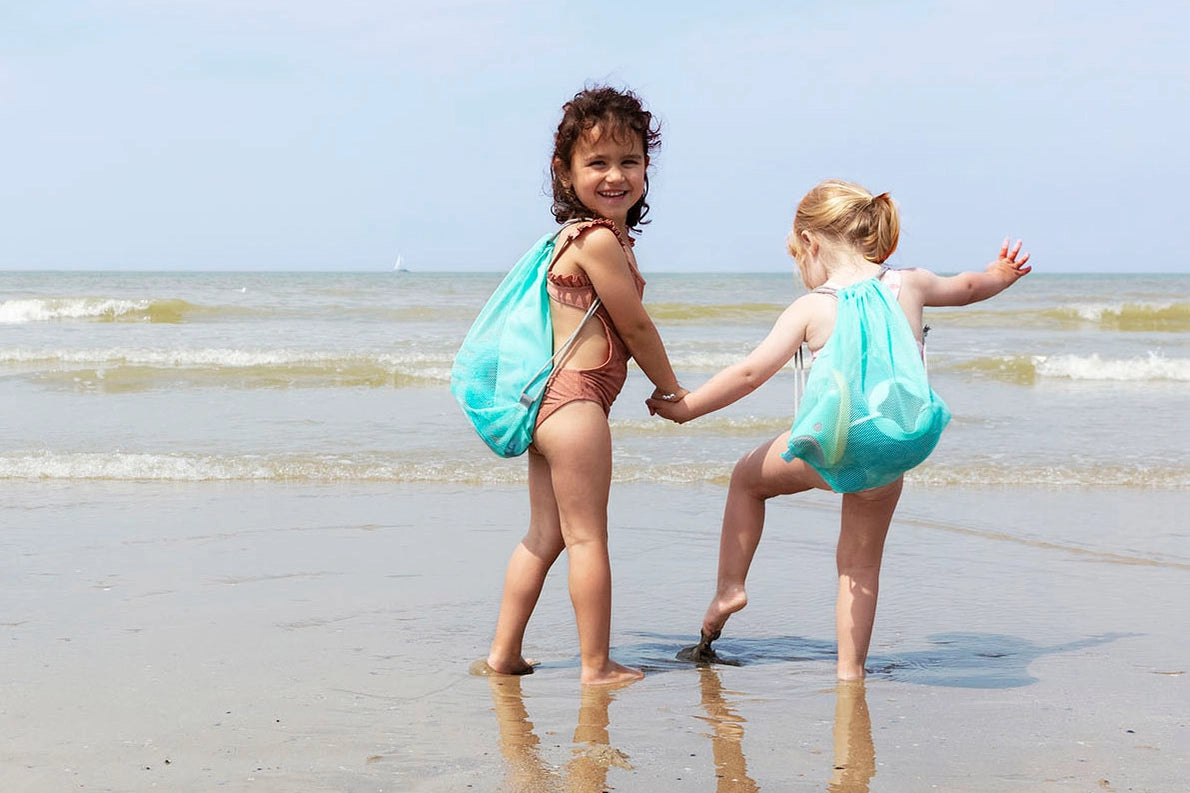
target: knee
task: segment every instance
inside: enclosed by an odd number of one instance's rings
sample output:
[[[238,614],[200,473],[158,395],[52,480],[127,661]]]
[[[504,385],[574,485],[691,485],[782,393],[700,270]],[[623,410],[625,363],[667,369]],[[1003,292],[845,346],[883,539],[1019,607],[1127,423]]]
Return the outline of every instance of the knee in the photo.
[[[738,460],[732,472],[729,487],[732,492],[757,498],[764,499],[770,497],[760,488],[761,480],[758,474],[758,467],[750,454]]]
[[[578,552],[586,552],[591,549],[606,553],[608,544],[606,527],[589,526],[591,527],[564,527],[562,534],[562,542],[568,553]]]
[[[522,540],[522,545],[535,557],[551,563],[559,556],[564,549],[564,544],[560,534],[551,536],[536,533],[531,530]]]

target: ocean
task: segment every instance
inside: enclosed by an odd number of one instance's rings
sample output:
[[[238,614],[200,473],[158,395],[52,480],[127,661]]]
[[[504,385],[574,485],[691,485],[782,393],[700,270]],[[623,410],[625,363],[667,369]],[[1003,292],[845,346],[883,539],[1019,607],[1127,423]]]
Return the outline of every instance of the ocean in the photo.
[[[526,679],[469,676],[469,664],[488,653],[507,559],[528,520],[524,459],[498,459],[476,437],[447,389],[454,351],[500,275],[491,273],[0,273],[0,637],[0,719],[7,727],[1,790],[463,791],[644,790],[669,793],[775,790],[885,791],[1176,790],[1190,774],[1185,714],[1190,648],[1182,617],[1190,563],[1190,421],[1190,275],[1051,275],[1035,272],[993,301],[927,313],[929,374],[955,416],[930,460],[910,473],[888,538],[866,690],[835,687],[835,553],[840,497],[820,491],[769,501],[765,534],[749,577],[749,606],[733,617],[715,649],[739,665],[694,668],[675,657],[693,641],[714,585],[720,518],[731,468],[738,457],[791,423],[793,370],[721,412],[678,427],[646,414],[647,380],[635,368],[611,414],[615,465],[608,524],[614,575],[612,657],[647,673],[628,689],[582,688],[564,558],[552,570],[526,635],[526,654],[542,664]],[[693,387],[752,348],[801,287],[792,274],[650,274],[646,298],[682,382]]]
[[[431,482],[501,484],[523,481],[524,462],[495,458],[474,436],[447,391],[453,353],[500,274],[390,272],[386,273],[254,273],[0,272],[0,393],[8,418],[0,427],[0,480]],[[956,484],[1181,490],[1190,486],[1190,275],[1033,275],[990,301],[963,308],[927,310],[929,368],[935,386],[955,417],[930,461],[909,474],[909,483],[933,488]],[[651,389],[636,368],[612,413],[617,481],[724,483],[737,456],[790,425],[794,376],[788,367],[752,397],[681,428],[648,416],[642,402]],[[802,287],[790,274],[652,274],[645,297],[681,382],[692,387],[751,349]]]

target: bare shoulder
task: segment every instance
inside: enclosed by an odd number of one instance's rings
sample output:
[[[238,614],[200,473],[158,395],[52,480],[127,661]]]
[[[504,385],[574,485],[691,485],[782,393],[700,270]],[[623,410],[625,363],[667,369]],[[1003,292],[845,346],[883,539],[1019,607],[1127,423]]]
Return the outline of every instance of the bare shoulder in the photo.
[[[571,233],[575,235],[570,245],[559,260],[560,266],[564,261],[569,267],[585,271],[590,275],[594,271],[623,273],[627,271],[628,255],[615,232],[602,224],[580,228]]]
[[[625,258],[623,248],[617,235],[613,230],[603,225],[593,225],[579,228],[572,232],[575,236],[572,246],[586,256],[597,257],[613,257],[621,260]]]
[[[833,295],[819,292],[810,292],[795,299],[786,311],[804,314],[810,316],[825,314],[834,314],[838,299]]]
[[[896,270],[899,274],[901,283],[901,294],[911,301],[924,302],[940,280],[940,276],[928,269],[915,267]],[[901,302],[905,304],[904,297]]]
[[[835,297],[828,294],[811,292],[801,296],[794,300],[782,314],[791,321],[808,326],[825,321],[833,322],[837,306],[837,301]]]
[[[911,287],[921,286],[936,278],[936,275],[931,271],[923,268],[915,267],[908,268],[897,268],[892,271],[898,273],[901,280],[902,285],[907,285]]]

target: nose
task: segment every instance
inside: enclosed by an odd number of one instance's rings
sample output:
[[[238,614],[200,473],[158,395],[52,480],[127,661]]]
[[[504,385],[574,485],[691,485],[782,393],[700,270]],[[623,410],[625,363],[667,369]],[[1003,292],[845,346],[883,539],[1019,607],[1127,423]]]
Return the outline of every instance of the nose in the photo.
[[[604,180],[609,183],[617,183],[623,181],[624,176],[622,170],[617,166],[611,166],[607,172]]]

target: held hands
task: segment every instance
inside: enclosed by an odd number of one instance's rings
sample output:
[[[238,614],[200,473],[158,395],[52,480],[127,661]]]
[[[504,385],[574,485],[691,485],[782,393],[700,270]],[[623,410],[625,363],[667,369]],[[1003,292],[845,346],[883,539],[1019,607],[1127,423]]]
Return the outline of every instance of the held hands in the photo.
[[[684,400],[686,395],[690,393],[688,389],[679,386],[674,393],[661,393],[660,389],[655,390],[653,394],[646,402],[650,415],[657,415],[680,424],[690,420],[694,417]]]
[[[1029,253],[1020,254],[1023,241],[1019,240],[1009,249],[1010,240],[1006,238],[1001,246],[998,259],[987,266],[986,273],[999,276],[1005,280],[1006,286],[1010,286],[1020,278],[1030,272],[1032,268],[1026,265],[1030,257]]]

